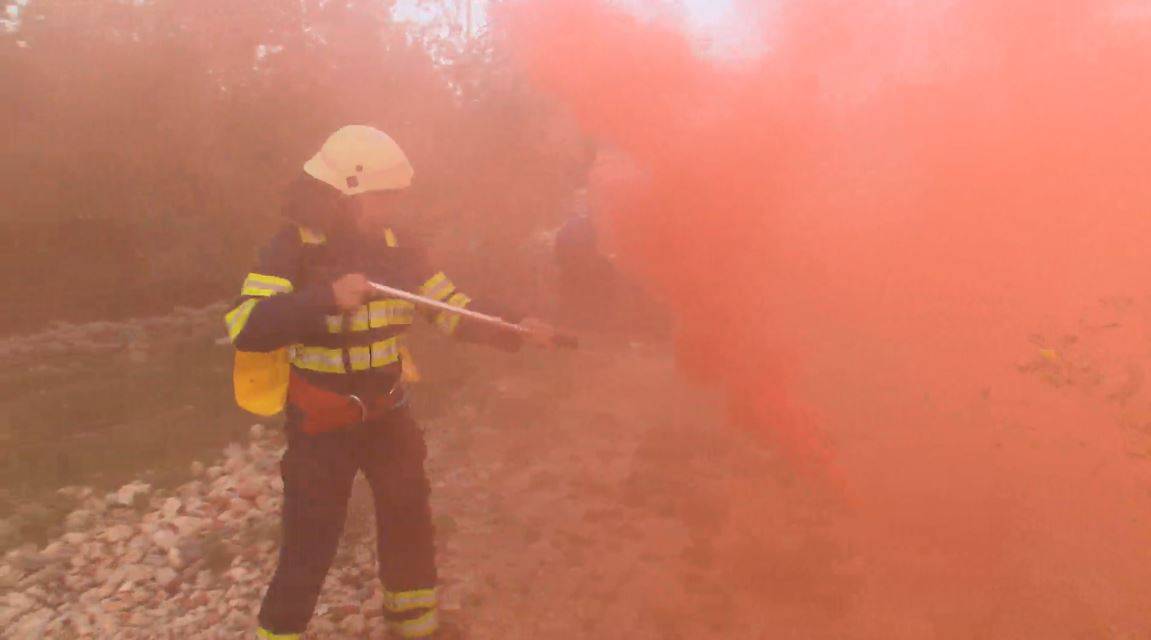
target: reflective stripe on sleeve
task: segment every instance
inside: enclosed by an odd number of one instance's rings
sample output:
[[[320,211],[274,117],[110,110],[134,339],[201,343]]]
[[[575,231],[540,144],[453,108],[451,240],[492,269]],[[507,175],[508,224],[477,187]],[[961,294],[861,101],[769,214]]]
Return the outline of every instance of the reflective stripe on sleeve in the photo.
[[[452,335],[457,329],[461,321],[461,317],[455,314],[444,312],[437,314],[436,323],[439,328],[448,335]],[[462,308],[466,307],[471,301],[469,297],[461,292],[457,292],[448,299],[447,303],[452,306]]]
[[[291,281],[280,277],[265,274],[253,273],[249,273],[243,285],[241,295],[257,297],[268,297],[273,295],[292,292],[293,288]]]
[[[230,340],[234,342],[237,337],[244,329],[254,308],[259,301],[256,299],[249,299],[244,301],[225,315],[225,322]]]
[[[439,272],[427,280],[420,288],[420,294],[426,297],[441,301],[449,297],[455,288],[453,284],[443,272]]]

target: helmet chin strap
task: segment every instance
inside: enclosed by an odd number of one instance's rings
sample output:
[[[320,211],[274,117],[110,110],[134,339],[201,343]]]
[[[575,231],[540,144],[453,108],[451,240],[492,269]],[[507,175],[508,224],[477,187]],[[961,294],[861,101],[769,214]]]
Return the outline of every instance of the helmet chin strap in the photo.
[[[341,209],[331,212],[328,221],[329,229],[327,232],[330,237],[338,242],[348,240],[361,235],[360,226],[355,213],[347,208],[341,207]]]
[[[349,197],[343,195],[330,186],[302,172],[288,188],[287,198],[283,206],[283,217],[303,226],[326,235],[337,231],[337,220],[345,215],[351,202]]]
[[[348,202],[338,210],[333,212],[325,221],[328,227],[324,232],[336,243],[347,242],[362,238],[387,239],[386,233],[390,226],[390,220],[392,216],[385,214],[373,214],[364,212],[360,205],[352,203],[353,198],[347,198]]]

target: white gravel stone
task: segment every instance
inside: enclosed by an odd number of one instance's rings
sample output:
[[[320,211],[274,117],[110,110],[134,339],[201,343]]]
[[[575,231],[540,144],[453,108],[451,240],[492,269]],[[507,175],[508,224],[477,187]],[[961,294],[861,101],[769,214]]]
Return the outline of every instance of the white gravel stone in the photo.
[[[8,565],[0,565],[0,590],[6,590],[16,586],[23,574],[23,573]]]
[[[358,613],[350,615],[341,621],[340,627],[343,632],[357,636],[365,633],[367,626],[367,621],[363,615]]]
[[[147,496],[151,490],[151,486],[145,483],[139,482],[134,482],[122,486],[116,493],[116,498],[115,502],[123,506],[133,506],[138,496]]]
[[[17,622],[15,628],[11,629],[13,638],[41,638],[46,637],[47,627],[51,620],[57,615],[56,612],[47,610],[41,610],[28,613]]]
[[[88,540],[88,533],[81,531],[72,531],[64,534],[61,539],[67,544],[74,546],[80,546]]]
[[[23,593],[17,592],[12,592],[7,595],[5,599],[7,606],[16,611],[21,612],[27,611],[37,604],[34,599]]]
[[[179,537],[177,533],[166,528],[162,528],[154,533],[151,537],[156,546],[162,549],[166,552],[174,548],[179,541]]]
[[[248,500],[254,500],[260,496],[266,485],[261,479],[253,476],[244,476],[237,481],[236,488],[236,492],[239,497]]]
[[[182,503],[179,498],[173,497],[168,497],[163,503],[162,512],[166,518],[170,520],[175,517],[176,517],[182,507]]]
[[[175,528],[180,537],[187,537],[195,535],[205,527],[207,523],[204,519],[192,516],[178,516],[172,520],[172,524]]]
[[[105,537],[109,542],[114,543],[128,539],[133,533],[133,528],[125,524],[118,524],[107,529],[105,533]]]
[[[81,531],[90,528],[94,522],[96,516],[92,512],[84,509],[78,509],[68,514],[64,521],[65,529],[71,532]]]

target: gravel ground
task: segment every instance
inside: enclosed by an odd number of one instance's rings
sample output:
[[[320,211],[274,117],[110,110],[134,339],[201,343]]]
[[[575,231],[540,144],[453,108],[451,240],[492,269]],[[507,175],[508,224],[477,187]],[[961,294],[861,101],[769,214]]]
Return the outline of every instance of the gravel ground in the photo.
[[[620,343],[596,345],[579,353],[489,358],[484,375],[472,376],[434,411],[425,411],[445,619],[466,638],[757,638],[783,616],[824,620],[831,634],[850,581],[821,578],[842,558],[820,529],[829,511],[778,471],[767,453],[749,438],[721,427],[720,412],[677,379],[669,354],[659,347]],[[277,467],[283,444],[278,426],[253,425],[247,442],[228,445],[217,460],[192,464],[192,481],[167,490],[134,481],[106,494],[83,486],[60,489],[58,498],[71,504],[62,533],[43,546],[26,544],[8,552],[0,565],[0,628],[10,638],[246,638],[274,564],[281,488]],[[358,481],[343,545],[307,637],[314,638],[383,638],[380,588],[376,579],[370,502],[365,484]],[[780,580],[788,582],[788,593],[763,599]],[[733,501],[733,485],[760,487]],[[770,539],[753,523],[773,521]],[[483,358],[482,352],[465,348],[461,358]]]

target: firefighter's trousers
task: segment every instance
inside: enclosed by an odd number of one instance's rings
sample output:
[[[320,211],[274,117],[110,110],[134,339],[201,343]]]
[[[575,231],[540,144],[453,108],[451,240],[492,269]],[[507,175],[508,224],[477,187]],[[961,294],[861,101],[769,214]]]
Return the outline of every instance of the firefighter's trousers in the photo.
[[[426,638],[436,632],[435,569],[433,533],[429,504],[430,486],[423,466],[426,453],[425,437],[405,406],[380,419],[343,430],[312,436],[299,432],[297,417],[289,410],[287,424],[288,446],[280,465],[285,488],[282,521],[283,536],[278,566],[264,599],[259,616],[260,627],[273,634],[301,634],[310,620],[324,580],[336,554],[343,529],[353,478],[362,469],[374,495],[379,574],[385,594],[385,614],[394,633],[405,638]]]

